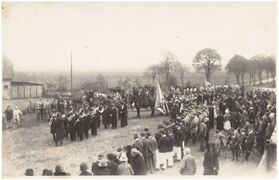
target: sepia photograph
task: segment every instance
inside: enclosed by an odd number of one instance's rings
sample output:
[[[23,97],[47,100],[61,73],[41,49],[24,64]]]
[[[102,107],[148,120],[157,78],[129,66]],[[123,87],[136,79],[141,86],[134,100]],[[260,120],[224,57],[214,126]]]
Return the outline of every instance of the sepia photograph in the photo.
[[[277,177],[276,86],[277,32],[277,1],[256,1],[156,2],[65,2],[21,2],[5,1],[1,3],[2,10],[2,127],[2,178],[59,177],[101,176],[106,177],[120,176],[163,177],[219,177],[226,178]]]

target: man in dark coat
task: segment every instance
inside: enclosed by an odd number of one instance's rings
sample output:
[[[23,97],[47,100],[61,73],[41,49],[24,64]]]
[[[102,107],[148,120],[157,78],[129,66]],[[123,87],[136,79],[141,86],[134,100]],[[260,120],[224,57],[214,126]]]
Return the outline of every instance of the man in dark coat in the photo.
[[[155,164],[156,166],[156,156],[157,142],[155,138],[151,136],[151,134],[152,133],[148,132],[147,131],[146,136],[149,142],[150,149],[151,151],[150,150],[150,155],[152,163],[151,172],[153,173],[156,167]]]
[[[100,118],[100,116],[98,116],[98,110],[94,109],[93,108],[91,114],[90,112],[91,124],[91,135],[95,137],[97,134],[97,129],[98,125],[99,121],[98,123],[98,118]]]
[[[159,139],[158,144],[158,149],[160,156],[159,162],[162,162],[163,166],[163,169],[166,169],[167,165],[167,159],[168,155],[167,157],[169,150],[169,140],[167,136],[166,137],[166,132],[162,131],[162,137]],[[159,167],[155,167],[158,169],[159,169]]]
[[[59,140],[61,147],[63,143],[63,139],[65,135],[65,130],[64,123],[63,119],[65,118],[65,114],[63,114],[62,118],[60,112],[59,114],[58,112],[57,117],[55,124],[55,135],[56,133],[55,142],[56,146],[58,146],[58,142]]]
[[[143,144],[143,150],[142,154],[143,154],[145,160],[145,164],[146,170],[151,172],[152,173],[153,173],[152,169],[150,168],[152,168],[151,149],[148,139],[146,137],[145,133],[142,132],[141,135],[141,140]]]
[[[111,175],[111,171],[107,164],[107,161],[105,159],[101,159],[98,163],[98,167],[94,170],[94,175],[102,175],[106,176]]]
[[[176,160],[179,161],[182,159],[182,145],[184,133],[180,126],[178,124],[176,125],[175,126],[173,130],[175,138],[175,144],[174,149],[176,156]]]
[[[12,122],[11,124],[13,117],[13,110],[9,105],[5,111],[6,118],[8,126],[8,128],[12,127]]]
[[[102,118],[103,116],[103,124],[105,128],[106,130],[108,126],[109,126],[111,122],[111,117],[109,116],[113,116],[111,114],[111,106],[107,106],[109,107],[105,107],[105,109]]]
[[[134,172],[134,175],[146,175],[146,170],[144,157],[143,157],[142,153],[137,150],[138,149],[133,148],[131,151],[132,157],[133,155],[132,163],[131,165]]]
[[[88,139],[89,137],[89,133],[88,132],[90,128],[91,122],[91,116],[88,110],[86,110],[84,118],[83,128],[85,137],[86,138]]]
[[[203,163],[204,171],[203,175],[215,175],[215,170],[216,172],[217,168],[218,163],[217,165],[215,154],[212,149],[208,144],[207,146],[207,150],[204,155],[204,159]]]
[[[208,128],[207,130],[207,125],[205,124],[203,119],[200,121],[202,121],[200,125],[199,137],[200,139],[200,151],[204,152],[205,143],[206,143]]]
[[[78,137],[80,138],[80,142],[81,141],[83,140],[83,136],[84,132],[83,133],[84,129],[84,124],[83,126],[84,122],[84,113],[82,112],[79,116],[76,121],[76,122],[75,126],[76,125]]]
[[[216,119],[217,128],[216,126],[216,129],[220,131],[224,130],[224,120],[225,122],[223,115],[221,113],[220,111]]]
[[[50,119],[49,123],[50,127],[50,132],[53,136],[53,142],[55,142],[56,137],[55,139],[56,127],[56,121],[57,115],[55,112]]]
[[[209,127],[208,125],[209,129],[214,128],[214,109],[211,103],[208,108],[209,114],[208,116],[209,120]]]
[[[138,134],[134,134],[134,143],[132,145],[133,148],[135,148],[142,153],[143,151],[143,144],[141,140],[138,136]]]
[[[176,120],[176,118],[179,112],[179,101],[176,101],[174,105],[172,107],[170,113],[171,115],[171,119]]]
[[[108,162],[107,163],[109,170],[110,168],[111,175],[117,175],[118,164],[115,162],[115,158],[116,158],[114,154],[110,153],[108,154],[107,155]]]
[[[68,120],[69,128],[70,137],[71,141],[75,141],[76,139],[76,128],[75,123],[77,119],[77,117],[74,113],[70,112]]]
[[[168,152],[167,159],[169,168],[170,167],[172,167],[174,162],[173,159],[174,147],[176,143],[175,135],[173,133],[171,129],[168,134]]]
[[[124,127],[128,125],[127,118],[128,111],[127,110],[127,104],[123,101],[122,101],[119,107],[119,116],[121,124],[121,127]]]
[[[112,128],[116,129],[117,128],[118,118],[118,110],[113,102],[112,107]]]

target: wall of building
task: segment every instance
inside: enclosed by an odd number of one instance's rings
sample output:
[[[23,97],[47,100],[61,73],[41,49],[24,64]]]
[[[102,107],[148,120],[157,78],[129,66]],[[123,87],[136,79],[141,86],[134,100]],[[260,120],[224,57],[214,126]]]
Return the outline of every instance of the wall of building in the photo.
[[[18,99],[23,98],[37,98],[42,97],[42,87],[43,89],[42,85],[13,85],[12,88],[12,98]]]
[[[8,99],[12,98],[11,93],[12,86],[11,85],[11,81],[9,80],[3,80],[2,83],[2,91],[3,89],[2,93],[3,91],[2,98],[4,99]]]
[[[33,112],[35,106],[37,102],[41,99],[43,100],[41,101],[45,101],[48,100],[50,104],[53,100],[52,98],[26,98],[24,99],[3,99],[2,110],[3,113],[7,107],[8,106],[9,106],[13,107],[18,106],[18,108],[22,111],[26,112],[27,113]]]

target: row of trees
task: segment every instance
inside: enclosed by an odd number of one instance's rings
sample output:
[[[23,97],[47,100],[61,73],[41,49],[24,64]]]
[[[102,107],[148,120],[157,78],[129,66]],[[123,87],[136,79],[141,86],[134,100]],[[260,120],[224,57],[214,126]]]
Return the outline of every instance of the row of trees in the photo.
[[[161,63],[150,66],[146,71],[145,74],[146,75],[152,78],[153,82],[156,75],[156,74],[165,76],[165,83],[164,83],[167,90],[171,85],[176,85],[177,83],[175,76],[171,73],[175,72],[179,73],[180,80],[182,85],[186,85],[184,80],[185,75],[189,70],[186,65],[177,60],[172,52],[165,52],[164,55],[163,60]],[[221,69],[221,57],[217,52],[217,51],[213,49],[207,48],[208,49],[203,49],[199,51],[198,52],[193,60],[193,67],[194,67],[196,71],[204,73],[205,75],[206,80],[210,82],[210,79],[213,73],[217,70]]]
[[[252,85],[252,82],[256,83],[256,76],[258,76],[259,83],[262,84],[262,75],[264,72],[269,80],[270,74],[274,81],[275,86],[276,66],[276,61],[273,55],[269,56],[263,55],[256,55],[249,60],[241,55],[236,55],[231,58],[229,62],[225,68],[227,72],[235,75],[238,84],[240,84],[240,78],[244,86],[245,75],[249,73],[250,81],[250,85]],[[177,81],[173,73],[174,72],[179,73],[182,85],[185,85],[184,82],[185,73],[189,70],[187,66],[177,60],[172,52],[165,52],[163,58],[162,62],[158,64],[152,65],[146,70],[145,75],[152,78],[153,84],[156,74],[165,76],[165,81],[164,83],[167,90],[171,85],[176,85]],[[197,53],[193,60],[192,64],[195,70],[198,72],[204,73],[206,81],[211,82],[212,74],[218,70],[221,70],[221,57],[219,53],[213,49],[207,48],[199,51]]]
[[[263,72],[264,73],[265,73],[268,80],[270,76],[270,74],[273,79],[275,86],[276,65],[276,61],[274,56],[273,55],[269,56],[263,55],[256,55],[252,58],[248,59],[243,56],[239,55],[234,55],[230,60],[226,66],[226,70],[230,73],[235,75],[238,84],[240,84],[244,85],[244,77],[247,73],[249,76],[249,82],[251,86],[253,81],[254,85],[256,82],[256,78],[257,76],[260,84],[262,83]],[[241,83],[240,81],[241,78]]]
[[[190,71],[189,70],[186,65],[177,60],[174,54],[173,53],[168,51],[164,53],[163,59],[161,63],[152,65],[147,68],[144,74],[147,77],[153,78],[152,79],[153,84],[156,76],[156,75],[163,76],[165,80],[163,84],[165,84],[166,89],[172,85],[176,85],[177,84],[177,80],[173,73],[174,72],[178,72],[181,82],[182,85],[184,85],[184,79],[186,72]]]

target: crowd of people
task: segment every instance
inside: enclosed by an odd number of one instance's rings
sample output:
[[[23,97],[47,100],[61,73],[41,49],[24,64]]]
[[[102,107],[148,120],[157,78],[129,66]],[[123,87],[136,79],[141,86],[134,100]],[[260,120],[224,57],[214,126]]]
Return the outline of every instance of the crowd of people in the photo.
[[[80,165],[81,175],[144,175],[171,168],[177,160],[181,164],[179,172],[183,175],[194,175],[198,167],[195,162],[195,158],[191,155],[191,151],[190,147],[199,143],[199,147],[200,151],[204,152],[203,169],[203,175],[218,175],[219,168],[219,157],[228,151],[231,152],[232,161],[248,161],[251,154],[261,157],[266,149],[272,144],[272,135],[276,128],[276,96],[274,91],[256,89],[247,91],[245,95],[239,87],[231,87],[222,86],[206,88],[202,87],[198,88],[188,89],[177,88],[172,90],[166,99],[170,111],[169,113],[170,117],[168,121],[164,121],[158,125],[158,129],[153,135],[147,126],[144,130],[138,134],[134,134],[134,141],[129,145],[117,149],[116,153],[110,153],[106,155],[100,154],[97,161],[92,163],[91,172],[88,172],[88,166],[83,163]],[[71,108],[67,117],[64,113],[60,117],[60,112],[54,114],[52,118],[56,116],[56,120],[52,120],[49,122],[63,120],[60,127],[66,128],[62,124],[70,122],[74,119],[76,121],[96,123],[97,128],[99,120],[94,120],[94,114],[95,110],[98,106],[92,103],[94,108],[90,107],[89,103],[84,103],[80,110],[75,114]],[[109,121],[110,114],[104,115],[106,107],[102,113],[103,121],[111,123],[114,129],[113,118]],[[59,166],[55,168],[55,175],[69,175]],[[107,108],[115,109],[115,115],[121,111],[113,101]],[[93,115],[91,121],[86,121],[84,117],[88,113]],[[60,140],[59,133],[56,133],[55,141]],[[79,138],[83,135],[78,129],[77,134]],[[83,127],[84,132],[89,130]]]
[[[49,120],[50,128],[50,132],[53,136],[53,140],[58,147],[58,143],[62,146],[64,138],[70,137],[70,141],[76,141],[78,138],[81,142],[85,138],[89,139],[89,131],[94,138],[97,134],[98,128],[100,128],[102,123],[105,129],[109,128],[110,126],[114,129],[116,129],[118,125],[118,121],[120,121],[120,126],[123,127],[127,126],[128,124],[127,118],[128,114],[127,104],[123,98],[117,94],[114,96],[105,96],[102,94],[94,94],[88,93],[81,102],[76,104],[68,103],[60,99],[57,100],[56,106],[54,106],[52,110],[52,114]],[[58,105],[61,104],[61,106]]]

